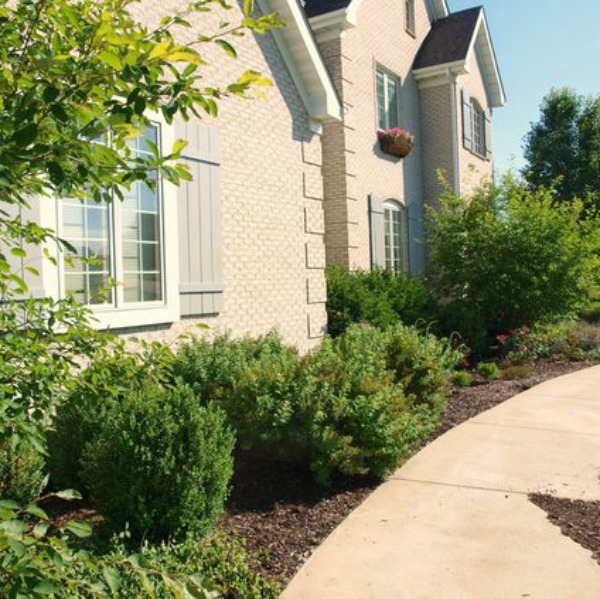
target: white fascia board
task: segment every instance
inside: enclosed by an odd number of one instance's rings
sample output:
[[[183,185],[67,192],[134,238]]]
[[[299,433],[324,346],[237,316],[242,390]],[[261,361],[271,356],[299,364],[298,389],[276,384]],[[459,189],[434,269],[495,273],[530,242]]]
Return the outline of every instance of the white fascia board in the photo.
[[[473,55],[473,51],[477,53],[484,80],[485,85],[491,107],[496,108],[506,105],[506,99],[504,90],[487,21],[484,10],[482,8],[467,55],[468,62]]]
[[[433,9],[435,20],[438,20],[449,16],[450,12],[448,5],[446,0],[432,0],[431,3]]]
[[[328,72],[324,64],[316,43],[300,6],[296,0],[259,0],[260,8],[265,12],[277,12],[286,26],[272,32],[275,41],[282,55],[311,119],[319,123],[330,121],[338,121],[342,119],[342,107]]]
[[[447,83],[457,76],[469,73],[468,62],[465,60],[460,60],[439,65],[413,70],[413,74],[420,87],[429,86],[427,84],[428,80],[440,81],[444,79]]]

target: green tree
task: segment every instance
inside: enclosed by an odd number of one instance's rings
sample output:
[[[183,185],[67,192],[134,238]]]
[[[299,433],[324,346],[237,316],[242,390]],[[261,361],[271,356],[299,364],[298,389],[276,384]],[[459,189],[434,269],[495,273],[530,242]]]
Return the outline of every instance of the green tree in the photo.
[[[178,141],[166,157],[154,149],[152,157],[135,156],[127,142],[141,134],[153,111],[170,123],[174,118],[218,114],[218,101],[228,94],[248,98],[254,86],[270,84],[257,72],[247,71],[220,89],[203,80],[204,60],[199,51],[208,44],[216,44],[233,58],[237,55],[230,36],[264,32],[281,24],[275,14],[255,15],[253,0],[245,0],[238,24],[223,17],[218,31],[199,31],[202,15],[215,7],[225,12],[229,7],[225,0],[203,0],[181,3],[182,9],[163,18],[153,29],[132,18],[134,0],[0,0],[0,228],[0,442],[8,442],[13,449],[23,442],[31,443],[40,453],[44,453],[44,430],[52,413],[72,381],[79,363],[108,348],[106,340],[90,328],[88,311],[71,300],[36,299],[30,296],[21,271],[14,268],[14,259],[25,259],[27,244],[63,243],[56,235],[27,216],[32,203],[58,197],[105,202],[118,201],[133,182],[144,181],[152,187],[158,175],[176,184],[190,176],[184,167],[175,163],[186,143]],[[191,578],[181,582],[155,571],[150,577],[136,558],[113,563],[94,560],[70,549],[69,534],[82,536],[90,532],[75,522],[59,532],[48,529],[47,517],[35,503],[23,508],[7,498],[0,501],[0,593],[4,596],[117,596],[121,569],[138,572],[145,589],[139,596],[153,596],[152,587],[162,583],[165,596],[186,596],[183,586],[194,596],[205,596],[200,583]],[[175,33],[183,28],[192,31],[191,41],[180,44]],[[91,574],[83,581],[75,575],[83,562]],[[36,269],[25,266],[34,276]]]
[[[442,199],[440,209],[429,211],[429,282],[442,306],[447,326],[457,331],[481,349],[500,332],[539,321],[573,315],[588,301],[590,293],[598,287],[599,278],[600,223],[593,217],[581,222],[583,206],[579,199],[569,203],[556,203],[555,193],[543,188],[534,192],[512,178],[507,178],[499,185],[486,184],[467,200],[448,191]]]
[[[576,94],[572,89],[553,89],[543,100],[539,120],[533,124],[525,139],[525,156],[527,163],[523,173],[530,186],[535,189],[542,187],[553,187],[556,191],[556,198],[561,201],[571,201],[576,198],[582,199],[587,213],[600,209],[600,97],[586,97]]]

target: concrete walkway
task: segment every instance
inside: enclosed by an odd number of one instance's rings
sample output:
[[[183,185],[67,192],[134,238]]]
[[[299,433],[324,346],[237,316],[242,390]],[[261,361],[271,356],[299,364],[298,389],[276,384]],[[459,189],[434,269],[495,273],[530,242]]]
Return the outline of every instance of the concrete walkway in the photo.
[[[527,493],[541,491],[571,498],[600,499],[600,366],[546,382],[457,427],[421,451],[356,509],[310,558],[283,594],[284,599],[414,599],[493,599],[497,598],[568,599],[600,599],[600,569],[589,553],[561,533],[559,529],[547,521],[546,514],[528,500]]]

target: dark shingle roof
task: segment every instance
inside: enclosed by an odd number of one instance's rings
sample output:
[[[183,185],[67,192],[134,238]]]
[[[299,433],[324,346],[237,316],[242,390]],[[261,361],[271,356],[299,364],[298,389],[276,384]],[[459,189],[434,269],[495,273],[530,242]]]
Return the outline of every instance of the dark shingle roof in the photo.
[[[472,41],[478,19],[483,8],[478,7],[450,14],[447,18],[436,21],[422,45],[417,55],[413,68],[418,69],[449,63],[465,59]]]
[[[314,17],[348,7],[352,0],[304,0],[305,12],[308,18]]]

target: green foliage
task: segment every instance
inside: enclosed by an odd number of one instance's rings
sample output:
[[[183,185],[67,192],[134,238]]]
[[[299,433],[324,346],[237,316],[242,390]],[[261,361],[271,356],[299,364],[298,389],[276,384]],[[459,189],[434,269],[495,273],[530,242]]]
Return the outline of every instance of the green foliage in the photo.
[[[497,380],[500,376],[500,370],[497,364],[493,362],[480,362],[476,367],[476,371],[483,377],[488,381]]]
[[[587,97],[576,94],[571,88],[552,89],[542,102],[539,120],[533,124],[525,139],[525,156],[527,163],[523,174],[533,189],[555,187],[557,200],[571,201],[577,198],[583,200],[588,215],[600,210],[600,97]]]
[[[2,596],[36,598],[47,597],[82,598],[111,596],[145,598],[190,596],[205,599],[215,599],[220,596],[213,586],[195,566],[200,564],[188,563],[174,571],[168,571],[165,566],[175,564],[150,563],[142,553],[128,553],[120,549],[106,555],[99,555],[76,547],[91,534],[91,527],[86,523],[71,520],[55,531],[46,513],[36,502],[22,507],[14,501],[0,500],[0,516],[2,523],[0,538],[0,554],[2,558],[2,567],[0,571],[0,592]],[[78,499],[79,495],[73,491],[64,491],[44,498]]]
[[[97,355],[81,373],[66,399],[57,406],[50,430],[47,434],[48,450],[48,463],[51,485],[56,489],[68,487],[83,489],[84,485],[80,477],[81,469],[81,458],[85,445],[95,438],[100,431],[98,424],[104,422],[109,412],[122,402],[127,394],[138,391],[148,384],[168,384],[171,380],[171,367],[174,357],[170,349],[163,344],[142,342],[138,352],[130,352],[122,342],[113,342]]]
[[[134,21],[131,0],[15,0],[0,0],[0,189],[0,303],[0,444],[34,448],[40,455],[45,452],[44,434],[57,405],[70,393],[82,364],[93,361],[99,347],[106,346],[106,339],[88,326],[89,312],[71,300],[31,299],[25,278],[39,274],[27,261],[26,246],[49,244],[44,253],[49,262],[56,263],[53,243],[61,250],[71,247],[57,238],[55,232],[29,220],[32,198],[40,202],[45,197],[91,198],[99,202],[123,199],[124,191],[138,180],[154,186],[158,174],[173,184],[190,177],[184,166],[174,164],[185,144],[178,140],[169,155],[134,156],[128,142],[142,132],[152,110],[171,123],[175,117],[217,113],[217,100],[227,94],[248,97],[250,90],[270,83],[256,72],[248,71],[220,90],[204,80],[198,44],[217,43],[232,57],[236,51],[225,38],[250,32],[262,33],[281,24],[274,13],[254,17],[254,1],[244,1],[241,23],[230,25],[225,18],[215,34],[195,33],[184,46],[174,40],[175,29],[198,27],[190,21],[215,6],[227,10],[227,3],[221,0],[202,0],[188,4],[182,12],[166,15],[153,30]],[[75,550],[68,533],[47,528],[35,504],[22,510],[15,503],[4,502],[0,510],[0,589],[3,596],[16,597],[117,595],[117,573],[134,569],[151,597],[155,580],[161,583],[164,596],[207,596],[197,579],[171,579],[166,572],[146,572],[132,557],[114,564]],[[82,527],[70,523],[69,533],[82,534]],[[81,567],[90,573],[84,578],[75,576]],[[111,144],[96,143],[110,135]],[[34,528],[29,518],[41,519]]]
[[[128,524],[133,537],[155,539],[180,538],[188,533],[201,536],[214,525],[223,508],[233,468],[232,452],[234,443],[233,433],[225,426],[225,416],[216,406],[202,407],[192,390],[187,387],[166,388],[147,382],[138,390],[128,392],[105,412],[101,421],[97,422],[97,432],[84,446],[81,458],[82,471],[81,476],[96,506],[117,530]]]
[[[558,323],[538,324],[532,327],[523,327],[508,334],[499,336],[507,362],[518,362],[529,359],[548,358],[554,357],[571,360],[600,360],[600,326],[584,322],[567,321]]]
[[[465,371],[457,371],[452,374],[452,380],[451,378],[453,384],[458,387],[467,388],[471,386],[473,381],[473,377],[469,372]]]
[[[396,467],[401,456],[406,455],[434,426],[443,407],[448,375],[460,356],[444,343],[411,327],[397,325],[385,332],[367,325],[352,325],[341,337],[326,341],[312,354],[301,357],[274,335],[255,340],[220,337],[211,342],[201,340],[181,349],[174,367],[175,376],[190,385],[204,402],[217,404],[225,410],[245,449],[266,449],[269,455],[309,465],[318,482],[327,483],[335,476],[366,475],[382,478]]]
[[[420,321],[429,321],[434,319],[436,315],[435,305],[422,279],[414,276],[400,276],[386,270],[361,271],[350,273],[340,266],[332,266],[327,269],[327,288],[328,296],[327,305],[329,333],[334,337],[339,336],[353,323],[366,323],[383,329],[395,323],[414,324]]]
[[[468,200],[455,196],[448,191],[442,199],[440,209],[429,211],[429,282],[436,296],[442,300],[446,330],[456,330],[478,350],[485,350],[497,335],[503,331],[524,325],[574,314],[586,303],[589,295],[598,285],[600,240],[598,222],[592,218],[580,223],[582,206],[579,202],[555,205],[553,193],[543,190],[531,192],[507,177],[500,186],[484,185]]]
[[[205,403],[215,402],[224,409],[236,431],[237,440],[240,447],[246,449],[261,444],[272,444],[285,439],[294,410],[293,404],[303,392],[304,383],[301,370],[301,360],[296,350],[283,344],[275,333],[260,338],[235,340],[226,335],[218,337],[212,342],[200,339],[193,344],[181,347],[174,366],[174,374],[186,382]]]
[[[10,439],[2,439],[0,443],[0,497],[16,501],[20,503],[27,503],[38,497],[44,487],[44,458],[26,439],[20,440],[14,447]]]
[[[179,543],[154,545],[143,544],[138,559],[149,570],[169,572],[171,576],[183,577],[196,575],[201,572],[214,586],[217,597],[238,597],[246,599],[277,599],[281,590],[277,584],[257,574],[258,566],[258,557],[249,552],[242,541],[229,533],[217,530],[206,538],[201,540],[188,538]],[[138,578],[131,575],[122,576],[118,595],[120,599],[135,599],[152,595],[144,594]],[[128,552],[121,541],[108,555],[114,559],[125,559]]]

